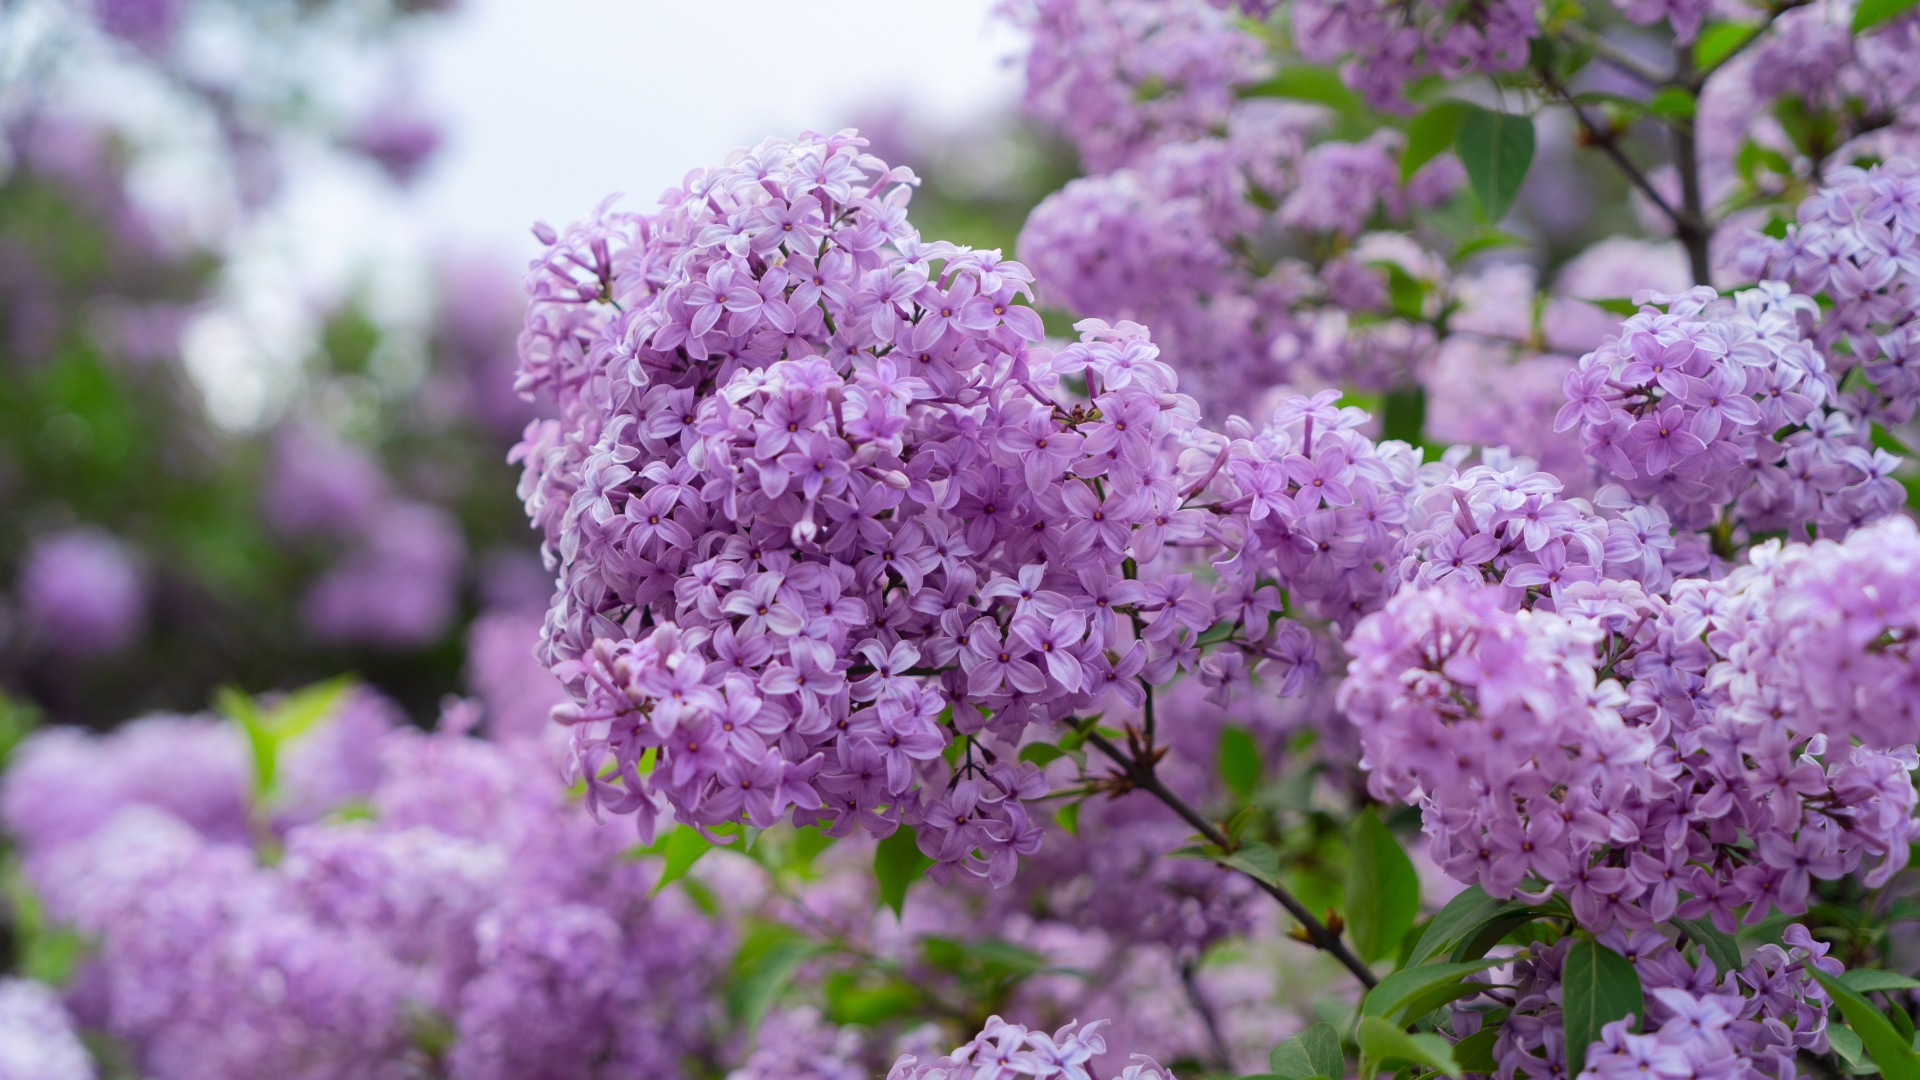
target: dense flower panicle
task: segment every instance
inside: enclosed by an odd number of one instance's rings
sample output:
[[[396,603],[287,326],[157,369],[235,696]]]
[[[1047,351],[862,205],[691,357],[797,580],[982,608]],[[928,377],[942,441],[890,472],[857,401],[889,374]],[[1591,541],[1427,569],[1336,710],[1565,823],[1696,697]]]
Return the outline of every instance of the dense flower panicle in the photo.
[[[29,801],[61,763],[49,758],[66,739],[58,729],[31,737],[6,779],[5,809],[49,916],[99,942],[82,965],[75,997],[83,1022],[125,1042],[143,1073],[159,1078],[412,1076],[426,1066],[423,1046],[440,1045],[451,1076],[467,1079],[678,1074],[685,1058],[705,1053],[714,979],[733,948],[728,934],[677,892],[647,897],[656,869],[622,854],[626,844],[582,814],[536,757],[459,734],[465,709],[454,709],[438,734],[405,728],[364,738],[383,760],[357,819],[327,818],[288,829],[278,863],[262,866],[245,838],[210,836],[172,812],[181,801],[116,789],[141,778],[111,767],[104,794],[118,811],[60,828],[35,827],[23,814],[47,812]],[[94,760],[123,764],[123,733],[100,738]]]
[[[1310,636],[1278,615],[1280,587],[1306,607],[1350,621],[1382,600],[1417,456],[1401,443],[1377,446],[1358,433],[1366,414],[1334,406],[1335,393],[1284,403],[1263,432],[1236,420],[1228,437],[1194,427],[1195,407],[1140,325],[1083,320],[1077,343],[1042,347],[1023,267],[992,254],[921,241],[903,216],[910,174],[873,160],[846,134],[766,144],[668,194],[664,212],[650,218],[602,217],[567,233],[533,269],[523,385],[553,389],[563,417],[528,427],[522,493],[560,577],[543,653],[576,699],[555,716],[574,727],[574,766],[592,806],[635,815],[644,836],[663,810],[700,827],[794,819],[883,835],[908,821],[942,877],[959,868],[1004,883],[1040,837],[1022,802],[1047,791],[1038,770],[980,747],[949,768],[941,757],[952,736],[990,736],[1011,751],[1031,722],[1064,718],[1110,698],[1137,707],[1144,688],[1193,670],[1229,695],[1260,673],[1294,693],[1318,671]],[[1213,589],[1195,579],[1192,549],[1233,548]],[[1224,619],[1235,631],[1203,660],[1196,636]],[[918,783],[946,771],[944,793],[923,797]]]
[[[74,1026],[72,1017],[51,988],[24,978],[0,978],[0,1076],[12,1080],[93,1080],[98,1073]]]
[[[1529,41],[1540,33],[1538,0],[1480,0],[1466,4],[1424,0],[1300,0],[1292,10],[1294,39],[1306,57],[1319,63],[1343,59],[1342,78],[1376,108],[1412,111],[1402,92],[1407,82],[1430,75],[1455,78],[1476,72],[1510,72],[1525,66]]]
[[[1723,973],[1697,948],[1691,958],[1658,932],[1615,929],[1599,936],[1601,943],[1631,961],[1645,993],[1644,1014],[1609,1023],[1586,1052],[1585,1080],[1643,1080],[1650,1075],[1669,1080],[1704,1077],[1751,1080],[1764,1076],[1788,1080],[1798,1075],[1795,1056],[1800,1051],[1826,1053],[1828,997],[1810,975],[1812,967],[1837,976],[1842,968],[1801,926],[1789,926],[1782,945],[1762,945],[1742,968]],[[1493,1046],[1500,1080],[1563,1074],[1567,1064],[1559,993],[1564,961],[1574,939],[1569,937],[1513,964],[1514,1009]],[[1479,1023],[1478,1012],[1457,1008],[1452,1019],[1456,1030]]]
[[[1920,399],[1920,332],[1913,321],[1920,310],[1920,166],[1907,159],[1897,159],[1866,169],[1849,166],[1829,171],[1826,186],[1799,206],[1798,219],[1781,240],[1754,237],[1741,254],[1743,269],[1787,280],[1800,294],[1825,294],[1832,302],[1831,309],[1799,308],[1833,380],[1843,385],[1857,367],[1875,392],[1862,402],[1845,396],[1839,405],[1855,427],[1867,422],[1901,423],[1911,418]]]
[[[99,529],[80,528],[44,537],[35,542],[22,567],[18,589],[26,617],[48,646],[58,652],[83,655],[111,652],[131,644],[143,630],[147,597],[141,573],[125,543]]]
[[[1704,286],[1678,296],[1644,295],[1668,309],[1645,307],[1565,378],[1566,404],[1557,416],[1556,429],[1578,429],[1595,464],[1637,501],[1661,507],[1683,531],[1719,526],[1728,537],[1741,525],[1741,536],[1813,526],[1834,534],[1892,512],[1904,503],[1904,491],[1887,476],[1896,460],[1870,446],[1840,403],[1825,353],[1801,335],[1799,318],[1819,310],[1815,301],[1778,281],[1723,299]]]
[[[1699,603],[1708,621],[1707,644],[1727,662],[1708,671],[1709,688],[1727,695],[1727,707],[1744,722],[1758,724],[1788,718],[1800,731],[1821,733],[1843,745],[1852,740],[1878,751],[1920,741],[1920,656],[1914,648],[1920,630],[1920,537],[1911,518],[1897,515],[1852,533],[1843,544],[1825,540],[1808,545],[1769,544],[1752,552],[1752,565],[1738,569]]]
[[[1018,242],[1021,256],[1035,271],[1042,300],[1085,316],[1143,321],[1207,415],[1261,414],[1275,389],[1290,381],[1358,384],[1375,391],[1406,382],[1434,346],[1432,328],[1394,314],[1388,288],[1389,264],[1421,281],[1443,284],[1444,267],[1410,239],[1397,233],[1362,234],[1379,216],[1398,220],[1413,205],[1430,205],[1451,194],[1461,174],[1451,157],[1427,164],[1404,185],[1399,177],[1397,136],[1387,132],[1361,142],[1311,141],[1325,111],[1296,103],[1252,100],[1239,104],[1222,135],[1162,146],[1129,167],[1073,181],[1034,208]],[[1325,248],[1339,253],[1314,259],[1267,257],[1278,241],[1283,250]]]
[[[1138,162],[1156,146],[1200,138],[1225,125],[1236,104],[1236,89],[1263,79],[1272,68],[1261,39],[1236,26],[1225,5],[1196,0],[1010,0],[1002,8],[1034,38],[1026,63],[1025,107],[1073,140],[1087,169],[1100,173]]]
[[[1105,1020],[1081,1025],[1073,1022],[1052,1033],[1031,1030],[991,1016],[977,1036],[948,1055],[923,1064],[913,1055],[903,1055],[889,1071],[887,1080],[973,1080],[1018,1074],[1040,1080],[1089,1080],[1086,1061],[1106,1051]],[[1120,1074],[1120,1080],[1174,1080],[1173,1075],[1151,1059],[1138,1054]]]

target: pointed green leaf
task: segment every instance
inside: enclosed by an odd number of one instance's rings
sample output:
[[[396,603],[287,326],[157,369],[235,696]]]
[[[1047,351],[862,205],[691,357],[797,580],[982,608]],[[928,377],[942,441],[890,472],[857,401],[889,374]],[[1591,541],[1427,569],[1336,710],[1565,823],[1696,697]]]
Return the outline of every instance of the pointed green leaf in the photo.
[[[1078,837],[1078,820],[1082,802],[1077,800],[1061,807],[1054,815],[1056,823],[1071,836]]]
[[[730,1014],[735,1021],[749,1030],[755,1029],[767,1010],[802,964],[828,950],[829,946],[789,931],[768,941],[748,941],[736,958],[735,977],[729,985],[727,995]]]
[[[1747,41],[1754,31],[1754,27],[1746,24],[1722,22],[1709,22],[1701,29],[1694,42],[1694,63],[1696,68],[1702,71],[1711,70],[1735,50]]]
[[[1457,984],[1468,974],[1512,962],[1510,956],[1459,963],[1431,964],[1403,969],[1383,979],[1367,994],[1362,1003],[1362,1015],[1409,1021],[1418,1018],[1407,1009]]]
[[[1019,754],[1019,760],[1032,763],[1040,767],[1044,768],[1053,761],[1065,756],[1067,752],[1050,743],[1038,742],[1023,747]]]
[[[1675,919],[1674,924],[1682,928],[1713,962],[1719,974],[1723,976],[1742,967],[1740,951],[1737,941],[1734,937],[1719,931],[1708,919],[1684,920]]]
[[[1213,857],[1224,865],[1240,870],[1257,880],[1269,884],[1276,885],[1280,884],[1279,865],[1279,854],[1272,846],[1261,842],[1252,842],[1245,845],[1233,852]]]
[[[1401,180],[1404,184],[1424,164],[1452,146],[1463,121],[1476,107],[1465,102],[1446,100],[1432,105],[1410,122],[1406,133],[1407,139],[1401,162]]]
[[[1836,978],[1809,964],[1807,970],[1827,992],[1886,1080],[1920,1080],[1920,1054],[1916,1054],[1908,1040],[1903,1040],[1888,1017],[1858,992]]]
[[[1682,87],[1668,87],[1663,89],[1648,102],[1648,110],[1655,115],[1665,119],[1687,121],[1693,118],[1697,109],[1697,103],[1692,92]]]
[[[1354,824],[1345,897],[1348,929],[1358,955],[1369,963],[1391,954],[1411,927],[1417,912],[1420,892],[1418,878],[1410,860],[1392,833],[1382,824],[1371,806],[1363,811]]]
[[[1493,1048],[1500,1032],[1499,1025],[1489,1025],[1453,1044],[1454,1060],[1464,1072],[1490,1074],[1497,1070],[1498,1064],[1493,1055]]]
[[[1879,1071],[1866,1057],[1860,1038],[1851,1029],[1837,1023],[1829,1023],[1827,1032],[1831,1046],[1846,1073],[1855,1075],[1863,1068],[1870,1073]]]
[[[1343,111],[1355,110],[1363,106],[1360,96],[1344,85],[1337,69],[1306,64],[1292,63],[1286,65],[1270,79],[1238,90],[1239,97],[1273,97],[1314,102]]]
[[[1328,1023],[1319,1023],[1279,1044],[1270,1054],[1270,1070],[1274,1075],[1292,1080],[1304,1080],[1316,1076],[1340,1077],[1344,1075],[1345,1067],[1338,1029]]]
[[[664,837],[658,839],[648,851],[665,856],[665,866],[651,893],[657,894],[668,885],[684,876],[714,845],[696,829],[685,826],[676,826]]]
[[[1644,1000],[1640,979],[1631,962],[1616,952],[1589,938],[1575,943],[1568,952],[1563,968],[1562,1002],[1569,1076],[1577,1076],[1583,1070],[1588,1047],[1599,1039],[1604,1025],[1632,1014],[1638,1016],[1644,1012]]]
[[[934,862],[919,850],[914,830],[903,825],[876,846],[873,866],[878,884],[879,900],[882,905],[893,909],[898,918],[902,913],[905,895],[912,884],[919,879]]]
[[[1452,1046],[1444,1037],[1433,1034],[1410,1034],[1390,1023],[1370,1015],[1362,1019],[1358,1031],[1358,1041],[1366,1064],[1363,1073],[1369,1077],[1377,1072],[1382,1064],[1393,1061],[1402,1061],[1458,1077],[1462,1071],[1454,1059]]]
[[[1455,141],[1455,150],[1466,170],[1487,222],[1497,224],[1505,217],[1520,189],[1530,167],[1535,147],[1534,125],[1530,117],[1475,109],[1463,119]]]
[[[1245,729],[1230,725],[1222,729],[1218,754],[1218,764],[1221,776],[1227,785],[1242,802],[1250,801],[1260,781],[1262,770],[1260,753]]]
[[[1894,18],[1914,8],[1918,0],[1863,0],[1855,10],[1851,29],[1854,34],[1859,34],[1883,22]]]
[[[1855,969],[1846,971],[1841,977],[1841,981],[1850,988],[1862,994],[1877,991],[1913,989],[1920,986],[1920,981],[1893,972],[1871,969]]]
[[[1418,945],[1407,961],[1407,967],[1418,966],[1433,956],[1448,949],[1463,936],[1514,902],[1498,900],[1487,895],[1482,887],[1475,884],[1457,894],[1429,921]]]

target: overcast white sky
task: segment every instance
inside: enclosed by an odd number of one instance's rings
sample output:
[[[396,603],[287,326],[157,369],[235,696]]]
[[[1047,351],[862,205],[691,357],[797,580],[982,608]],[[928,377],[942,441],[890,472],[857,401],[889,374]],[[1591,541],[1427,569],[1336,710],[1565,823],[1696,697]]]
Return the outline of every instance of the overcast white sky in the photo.
[[[421,267],[436,252],[493,258],[515,273],[536,250],[529,225],[540,218],[562,227],[617,190],[644,209],[691,169],[717,163],[732,149],[774,135],[835,129],[879,103],[938,122],[956,122],[1015,102],[1021,34],[992,15],[996,0],[465,0],[464,8],[420,40],[411,68],[418,97],[446,127],[441,153],[413,190],[399,199],[366,165],[322,154],[291,162],[285,200],[255,225],[228,271],[231,303],[199,320],[184,343],[187,360],[220,422],[245,428],[268,417],[294,384],[291,379],[311,340],[315,302],[356,290],[402,320],[420,314],[428,294]]]
[[[958,119],[1013,99],[1019,74],[1005,62],[1020,46],[1017,33],[992,16],[993,0],[468,0],[468,9],[433,42],[423,59],[423,96],[450,124],[450,143],[418,195],[431,224],[528,251],[524,236],[534,217],[564,223],[618,189],[646,206],[692,168],[717,162],[729,149],[771,135],[842,126],[857,109],[877,101],[901,102],[937,118]]]

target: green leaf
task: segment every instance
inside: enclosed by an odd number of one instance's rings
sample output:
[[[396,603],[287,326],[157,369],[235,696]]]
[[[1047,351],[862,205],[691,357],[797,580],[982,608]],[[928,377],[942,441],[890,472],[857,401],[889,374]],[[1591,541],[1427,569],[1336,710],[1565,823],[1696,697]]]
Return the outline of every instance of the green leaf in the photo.
[[[1308,1080],[1313,1076],[1344,1077],[1345,1067],[1338,1029],[1327,1023],[1319,1023],[1279,1044],[1270,1054],[1269,1063],[1272,1074],[1290,1080]]]
[[[1638,312],[1639,308],[1628,298],[1607,298],[1605,299],[1587,299],[1583,301],[1608,312],[1625,317],[1630,317]]]
[[[1516,906],[1517,902],[1497,900],[1487,895],[1480,885],[1472,885],[1455,895],[1429,922],[1418,945],[1408,959],[1406,966],[1413,967],[1446,950],[1463,937],[1505,908]]]
[[[1054,815],[1056,823],[1071,836],[1078,837],[1078,819],[1082,804],[1078,799],[1061,807]]]
[[[1842,1072],[1849,1075],[1863,1075],[1876,1074],[1880,1071],[1867,1056],[1859,1036],[1849,1028],[1837,1023],[1829,1023],[1827,1032],[1832,1048],[1842,1067]]]
[[[1452,146],[1463,121],[1477,107],[1464,102],[1447,100],[1432,105],[1412,120],[1406,131],[1407,139],[1401,162],[1401,182],[1406,183],[1420,167]]]
[[[1708,919],[1685,920],[1675,919],[1674,924],[1682,928],[1714,963],[1719,973],[1723,975],[1742,967],[1741,955],[1737,940],[1732,936],[1719,931]]]
[[[1493,1047],[1498,1038],[1500,1030],[1498,1025],[1489,1025],[1454,1044],[1453,1051],[1455,1061],[1463,1072],[1490,1074],[1497,1070],[1498,1064],[1493,1055]]]
[[[1704,72],[1715,67],[1736,49],[1745,43],[1754,32],[1754,27],[1746,24],[1723,22],[1709,22],[1699,31],[1694,44],[1694,66]]]
[[[825,990],[829,1016],[836,1024],[853,1024],[872,1025],[914,1009],[920,1003],[920,994],[913,986],[897,979],[890,979],[876,986],[862,984],[854,972],[838,972],[826,981]]]
[[[1410,860],[1392,833],[1382,824],[1371,806],[1361,812],[1353,827],[1345,895],[1347,924],[1358,955],[1369,963],[1391,954],[1411,927],[1417,914],[1420,893],[1418,877]]]
[[[1890,1020],[1866,998],[1840,980],[1809,964],[1807,970],[1829,994],[1853,1031],[1860,1039],[1866,1052],[1888,1080],[1920,1080],[1920,1059],[1907,1040],[1902,1039]]]
[[[1461,1071],[1454,1058],[1452,1045],[1443,1037],[1435,1034],[1410,1034],[1390,1023],[1371,1016],[1362,1019],[1358,1029],[1358,1042],[1366,1062],[1362,1074],[1370,1078],[1387,1062],[1402,1061],[1458,1077]]]
[[[1863,0],[1855,10],[1851,29],[1854,34],[1859,34],[1883,22],[1896,17],[1912,9],[1920,0]]]
[[[1671,86],[1661,90],[1648,103],[1648,110],[1657,116],[1671,120],[1690,121],[1696,113],[1697,103],[1692,92],[1683,87]]]
[[[829,950],[829,946],[802,936],[783,926],[760,934],[751,934],[736,958],[734,978],[729,985],[727,995],[730,1014],[735,1022],[750,1030],[755,1029],[766,1011],[804,962]]]
[[[657,894],[669,884],[685,876],[688,871],[715,846],[696,829],[685,826],[676,826],[665,836],[657,839],[648,852],[665,856],[665,865],[650,895]]]
[[[912,884],[921,877],[934,862],[919,850],[914,830],[903,825],[877,845],[874,858],[874,871],[878,883],[880,904],[893,909],[898,918],[902,913],[905,895]]]
[[[1269,80],[1239,89],[1239,97],[1273,97],[1307,101],[1328,105],[1342,112],[1362,108],[1362,98],[1343,84],[1337,69],[1304,64],[1288,64]]]
[[[1418,1013],[1411,1011],[1425,1001],[1450,994],[1466,975],[1511,962],[1511,958],[1494,958],[1460,963],[1432,964],[1406,968],[1383,979],[1367,994],[1362,1003],[1362,1015],[1387,1019],[1410,1021],[1438,1006],[1429,1006]]]
[[[1475,108],[1463,119],[1455,141],[1455,150],[1465,168],[1486,220],[1497,225],[1506,216],[1526,176],[1534,154],[1535,134],[1532,118]]]
[[[1877,991],[1913,989],[1920,986],[1920,981],[1893,972],[1871,969],[1855,969],[1844,972],[1840,980],[1850,988],[1862,994]]]
[[[262,801],[273,793],[277,778],[277,759],[284,745],[303,734],[332,712],[339,699],[355,684],[352,676],[341,676],[292,691],[285,695],[269,709],[263,709],[259,701],[234,688],[222,687],[215,694],[215,708],[242,726],[253,757],[255,798]]]
[[[1233,852],[1210,856],[1220,863],[1239,870],[1264,883],[1276,885],[1280,884],[1279,852],[1270,845],[1262,842],[1253,842],[1244,845]]]
[[[1588,1047],[1599,1039],[1604,1025],[1632,1014],[1643,1014],[1644,1001],[1641,983],[1632,963],[1619,954],[1591,939],[1575,942],[1569,951],[1563,965],[1562,1002],[1569,1076],[1577,1076],[1583,1070]]]
[[[1525,247],[1529,245],[1528,241],[1521,237],[1494,228],[1484,228],[1481,232],[1462,243],[1454,252],[1452,258],[1453,262],[1460,263],[1483,251],[1511,247]]]
[[[1019,754],[1019,761],[1030,762],[1040,767],[1044,768],[1054,760],[1067,756],[1067,752],[1050,743],[1039,742],[1030,744],[1022,748]]]
[[[1222,729],[1218,753],[1218,767],[1223,780],[1242,802],[1250,801],[1260,781],[1262,770],[1260,753],[1245,729],[1230,725]]]

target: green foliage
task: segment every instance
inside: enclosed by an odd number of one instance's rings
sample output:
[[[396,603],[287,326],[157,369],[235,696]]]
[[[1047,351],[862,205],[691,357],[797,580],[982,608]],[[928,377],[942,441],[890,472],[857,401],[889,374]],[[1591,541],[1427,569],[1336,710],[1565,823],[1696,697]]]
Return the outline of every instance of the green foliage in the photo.
[[[1860,34],[1884,22],[1899,16],[1913,9],[1920,0],[1862,0],[1854,12],[1851,29],[1854,34]]]
[[[1682,929],[1703,951],[1714,963],[1717,970],[1722,974],[1739,969],[1742,965],[1740,949],[1735,938],[1720,931],[1707,919],[1687,920],[1674,919],[1674,924]]]
[[[1892,1021],[1857,990],[1810,964],[1806,969],[1830,996],[1869,1056],[1886,1080],[1920,1080],[1920,1056],[1912,1047],[1912,1035],[1902,1036]]]
[[[1535,134],[1532,118],[1475,108],[1462,119],[1455,141],[1455,150],[1466,170],[1473,191],[1479,202],[1486,221],[1497,224],[1504,218],[1517,195],[1530,167],[1535,148]]]
[[[1222,778],[1232,792],[1243,802],[1251,801],[1259,784],[1263,770],[1259,751],[1246,731],[1238,726],[1228,725],[1221,730],[1218,754],[1218,767]]]
[[[1404,184],[1423,165],[1441,153],[1453,147],[1463,122],[1477,107],[1461,101],[1445,100],[1430,106],[1411,121],[1406,131],[1407,139],[1401,162],[1401,179]]]
[[[1301,63],[1286,63],[1271,79],[1240,89],[1241,97],[1270,97],[1304,101],[1326,105],[1341,111],[1351,111],[1363,108],[1361,97],[1345,85],[1337,69]]]
[[[830,950],[829,946],[778,923],[756,923],[750,927],[734,960],[732,977],[726,989],[729,1017],[747,1031],[755,1030],[766,1011],[790,982],[802,964]]]
[[[1270,1054],[1269,1065],[1272,1074],[1285,1080],[1311,1080],[1314,1076],[1338,1080],[1345,1075],[1345,1064],[1338,1030],[1332,1024],[1318,1023],[1278,1044]]]
[[[878,887],[879,903],[892,909],[897,917],[902,914],[905,895],[913,883],[921,878],[925,871],[934,861],[919,850],[912,828],[900,827],[876,846],[873,865]]]
[[[1713,69],[1749,40],[1755,32],[1755,28],[1745,24],[1713,21],[1704,25],[1698,33],[1693,46],[1693,60],[1695,68],[1704,71]]]
[[[1383,825],[1371,806],[1362,811],[1353,824],[1345,895],[1347,924],[1358,955],[1369,963],[1391,954],[1411,928],[1418,911],[1420,892],[1418,878],[1412,864],[1396,838]]]
[[[263,804],[276,792],[278,757],[285,745],[305,733],[333,710],[354,683],[351,676],[342,676],[293,691],[267,705],[231,687],[223,687],[216,693],[216,708],[241,727],[247,739],[252,758],[255,800]]]
[[[12,969],[20,975],[57,987],[64,986],[73,975],[87,948],[86,940],[73,930],[49,923],[37,894],[17,861],[9,860],[0,870],[0,895],[6,902],[7,927],[13,946]]]
[[[684,877],[698,861],[716,846],[697,830],[689,826],[679,825],[656,837],[653,844],[643,849],[641,853],[664,856],[664,866],[649,895],[656,895],[668,885]]]
[[[1361,1015],[1402,1023],[1409,1023],[1442,1005],[1483,988],[1478,984],[1469,985],[1463,981],[1467,975],[1511,962],[1508,957],[1457,963],[1434,964],[1405,968],[1381,980],[1362,1000]]]
[[[1362,1076],[1370,1080],[1384,1065],[1400,1062],[1458,1077],[1462,1073],[1454,1058],[1453,1047],[1444,1037],[1428,1033],[1412,1034],[1375,1016],[1362,1017],[1357,1033],[1362,1056]]]
[[[1612,950],[1591,939],[1582,939],[1571,947],[1564,963],[1562,989],[1562,1006],[1565,1028],[1569,1076],[1577,1076],[1584,1067],[1587,1048],[1599,1038],[1604,1025],[1632,1014],[1638,1016],[1644,1013],[1643,991],[1638,975],[1631,962]]]

